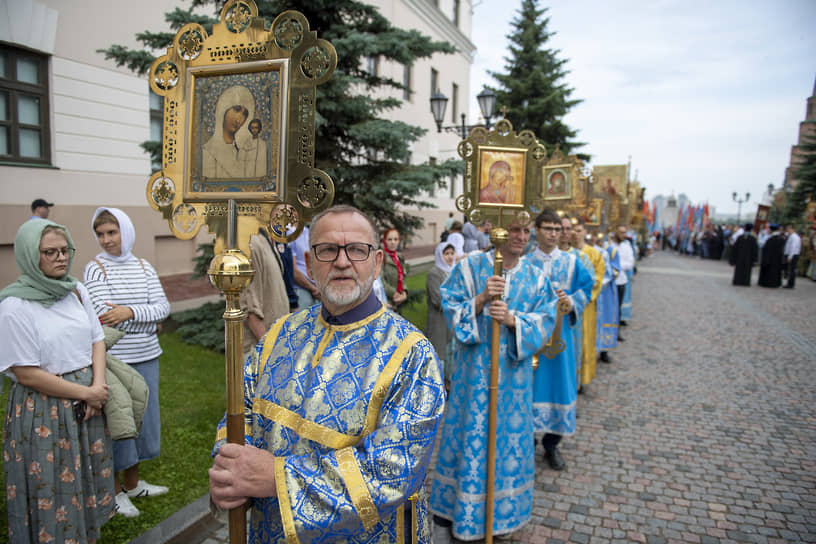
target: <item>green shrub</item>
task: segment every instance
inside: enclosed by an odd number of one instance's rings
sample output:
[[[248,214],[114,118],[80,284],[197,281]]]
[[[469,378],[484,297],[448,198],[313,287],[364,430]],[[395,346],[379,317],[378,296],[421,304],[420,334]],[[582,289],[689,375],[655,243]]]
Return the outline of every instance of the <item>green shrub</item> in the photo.
[[[223,354],[225,350],[225,329],[223,317],[225,306],[223,301],[206,303],[197,308],[175,313],[171,316],[175,326],[175,331],[184,342],[210,349]]]

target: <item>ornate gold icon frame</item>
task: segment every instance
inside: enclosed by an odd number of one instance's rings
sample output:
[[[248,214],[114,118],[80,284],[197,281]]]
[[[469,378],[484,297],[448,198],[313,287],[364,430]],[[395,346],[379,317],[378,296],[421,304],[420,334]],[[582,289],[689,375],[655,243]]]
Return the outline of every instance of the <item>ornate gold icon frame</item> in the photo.
[[[489,131],[483,127],[473,128],[468,137],[459,143],[458,150],[460,156],[465,162],[463,193],[456,198],[456,206],[472,223],[479,225],[490,219],[498,226],[502,226],[505,215],[511,215],[510,219],[525,224],[529,222],[532,214],[537,214],[542,209],[541,188],[541,166],[547,157],[546,148],[540,144],[532,131],[526,129],[517,134],[509,120],[503,119],[496,123],[494,130]]]
[[[192,239],[205,224],[216,236],[216,255],[226,248],[228,203],[234,200],[237,217],[237,248],[249,255],[249,237],[263,227],[277,241],[289,241],[297,237],[312,216],[330,206],[334,195],[334,183],[326,173],[314,167],[316,86],[328,81],[337,65],[336,49],[310,29],[307,19],[297,11],[282,12],[268,26],[252,0],[229,0],[221,10],[220,23],[214,24],[211,36],[200,24],[192,23],[180,28],[167,52],[155,60],[148,75],[151,89],[164,99],[162,169],[152,175],[145,190],[149,206],[163,214],[176,238]],[[261,141],[249,142],[251,124],[260,124]],[[235,115],[223,113],[232,106],[240,106],[241,123],[234,120]],[[252,148],[255,152],[254,159],[249,159]]]

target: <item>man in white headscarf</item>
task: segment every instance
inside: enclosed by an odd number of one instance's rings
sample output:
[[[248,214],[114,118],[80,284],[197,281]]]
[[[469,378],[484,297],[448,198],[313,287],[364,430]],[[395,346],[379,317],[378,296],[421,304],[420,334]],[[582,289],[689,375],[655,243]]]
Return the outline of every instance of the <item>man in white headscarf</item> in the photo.
[[[213,134],[202,148],[202,157],[201,174],[207,178],[239,178],[244,177],[244,168],[239,156],[239,142],[249,139],[248,130],[244,128],[248,118],[254,118],[255,103],[252,94],[245,86],[235,85],[225,90],[220,96],[216,105],[215,120],[215,126]]]

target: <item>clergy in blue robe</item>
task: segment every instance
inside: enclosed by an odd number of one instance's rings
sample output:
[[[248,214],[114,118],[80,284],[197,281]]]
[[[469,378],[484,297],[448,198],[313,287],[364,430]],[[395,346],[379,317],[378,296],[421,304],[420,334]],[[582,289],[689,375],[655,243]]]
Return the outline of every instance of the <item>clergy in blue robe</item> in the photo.
[[[590,274],[594,285],[595,277],[594,266],[586,255],[573,246],[573,229],[575,224],[577,224],[577,219],[565,214],[561,218],[562,230],[559,236],[558,248],[564,253],[572,253]],[[576,323],[572,328],[576,360],[576,374],[580,377],[583,354],[583,312],[589,304],[591,300],[591,290],[583,304],[581,312],[577,317]],[[580,379],[576,379],[576,383],[580,386]]]
[[[360,543],[411,541],[413,521],[418,523],[418,542],[430,542],[425,477],[439,422],[444,410],[444,384],[432,345],[414,326],[382,305],[371,290],[374,279],[379,275],[382,259],[373,225],[365,215],[350,206],[335,206],[313,219],[306,267],[321,293],[321,303],[280,318],[256,347],[246,363],[244,375],[245,445],[225,443],[224,420],[218,426],[214,463],[209,475],[212,501],[218,508],[234,508],[248,499],[251,507],[249,543],[343,542]]]
[[[618,311],[618,292],[614,280],[620,270],[620,266],[616,248],[609,246],[605,249],[600,246],[596,246],[604,258],[605,264],[605,273],[602,288],[598,298],[597,339],[597,347],[603,361],[607,362],[608,356],[602,355],[607,351],[613,349],[617,346],[619,312]]]
[[[443,308],[455,340],[450,380],[451,385],[431,494],[431,510],[446,526],[451,525],[453,536],[462,540],[475,540],[485,537],[485,519],[488,434],[488,411],[493,317],[501,322],[497,416],[497,455],[495,470],[493,535],[509,534],[530,521],[534,486],[534,444],[532,418],[532,357],[546,343],[554,324],[556,298],[547,279],[522,254],[529,237],[530,225],[513,224],[508,227],[509,239],[501,250],[504,262],[504,277],[494,275],[494,252],[472,253],[458,263],[441,287]],[[438,539],[442,541],[450,536],[444,528],[438,526],[433,530],[443,532]],[[500,300],[490,300],[494,295],[501,296]]]
[[[534,373],[533,392],[534,431],[545,433],[542,440],[545,450],[545,457],[550,467],[561,471],[565,465],[557,448],[562,436],[574,434],[577,396],[577,370],[579,349],[576,343],[576,328],[581,329],[580,317],[590,298],[594,280],[576,253],[561,251],[557,246],[559,236],[563,229],[561,219],[553,210],[545,209],[535,219],[538,248],[530,255],[559,294],[564,293],[570,302],[570,311],[563,320],[560,338],[566,348],[551,359],[541,355],[537,369]]]

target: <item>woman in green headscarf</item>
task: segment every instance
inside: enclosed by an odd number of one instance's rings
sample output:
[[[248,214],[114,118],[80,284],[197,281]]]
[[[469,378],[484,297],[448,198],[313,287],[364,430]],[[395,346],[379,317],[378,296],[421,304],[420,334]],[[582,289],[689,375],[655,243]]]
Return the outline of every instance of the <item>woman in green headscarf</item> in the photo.
[[[13,381],[7,403],[4,445],[4,459],[9,538],[14,543],[59,542],[96,543],[101,527],[113,513],[112,447],[101,409],[107,398],[104,335],[85,287],[69,274],[75,251],[73,242],[65,227],[44,219],[31,219],[19,228],[14,245],[16,263],[22,274],[17,281],[0,291],[0,368]]]

